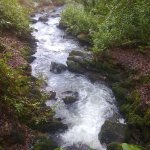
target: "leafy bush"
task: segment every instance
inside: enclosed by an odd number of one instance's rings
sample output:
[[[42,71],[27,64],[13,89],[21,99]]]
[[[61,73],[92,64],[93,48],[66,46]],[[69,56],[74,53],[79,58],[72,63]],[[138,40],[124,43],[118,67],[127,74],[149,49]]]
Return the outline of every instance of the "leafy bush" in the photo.
[[[83,32],[84,33],[88,33],[90,32],[97,27],[97,23],[98,23],[96,18],[93,17],[91,13],[86,12],[83,6],[84,5],[82,5],[75,3],[73,4],[71,4],[67,6],[65,10],[64,10],[62,14],[62,18],[61,22],[66,26],[67,26],[69,31],[76,35],[79,33]]]
[[[122,0],[122,1],[113,4],[113,6],[108,14],[102,23],[98,25],[99,29],[97,33],[96,31],[93,36],[94,45],[94,49],[97,50],[103,50],[109,47],[112,47],[124,44],[125,43],[130,43],[130,42],[139,44],[144,44],[149,43],[150,37],[149,38],[150,32],[149,24],[150,22],[150,2],[147,0],[141,1],[137,0],[131,1]]]
[[[41,121],[46,121],[47,117],[49,117],[52,113],[53,112],[49,109],[44,109],[44,111],[42,106],[47,98],[47,95],[43,93],[40,92],[38,83],[34,85],[30,77],[26,76],[23,71],[18,69],[14,69],[11,67],[7,65],[7,62],[8,56],[6,56],[2,59],[1,57],[0,60],[0,103],[4,103],[8,106],[9,106],[14,109],[16,114],[20,119],[20,120],[28,124],[35,124]]]
[[[19,3],[18,0],[0,0],[0,29],[11,28],[12,28],[19,32],[24,32],[28,30],[29,30],[29,25],[27,9],[23,8]]]
[[[150,30],[149,26],[150,22],[150,1],[148,0],[134,0],[130,1],[124,0],[119,1],[113,0],[112,1],[108,0],[98,0],[86,1],[76,0],[76,2],[79,2],[68,6],[65,10],[62,15],[62,22],[67,25],[71,32],[75,33],[76,34],[80,32],[88,32],[92,38],[92,41],[94,46],[93,50],[96,51],[100,51],[104,50],[108,48],[119,46],[123,44],[133,44],[137,46],[142,45],[148,45],[150,41]]]

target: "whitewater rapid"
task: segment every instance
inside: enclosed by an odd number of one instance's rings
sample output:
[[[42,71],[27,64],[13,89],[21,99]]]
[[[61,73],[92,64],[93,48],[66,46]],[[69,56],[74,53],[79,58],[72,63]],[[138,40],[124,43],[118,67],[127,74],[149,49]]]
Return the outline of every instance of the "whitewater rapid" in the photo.
[[[44,23],[42,22],[38,22],[31,27],[35,29],[33,36],[38,40],[37,45],[37,51],[34,55],[36,58],[32,64],[32,75],[37,77],[42,74],[45,78],[47,83],[45,90],[50,91],[56,91],[58,100],[48,100],[46,104],[52,107],[56,113],[55,118],[61,118],[63,123],[68,125],[68,130],[57,134],[59,141],[57,141],[61,147],[66,148],[73,145],[82,145],[82,144],[97,150],[105,150],[105,146],[100,143],[98,139],[98,135],[102,126],[106,119],[111,118],[113,115],[118,113],[117,109],[115,105],[115,99],[112,92],[110,88],[99,82],[93,83],[84,76],[79,74],[73,73],[66,71],[60,74],[55,74],[50,71],[50,65],[52,61],[58,62],[66,65],[67,58],[69,54],[72,50],[85,50],[76,40],[69,36],[62,30],[57,27],[59,23],[60,19],[60,15],[61,9],[58,8],[55,13],[54,12],[52,17],[50,14],[48,22]],[[73,91],[79,93],[79,100],[74,103],[70,105],[65,105],[61,98],[61,94],[66,91]],[[45,14],[37,14],[34,19],[36,19]],[[77,149],[82,150],[80,147]]]

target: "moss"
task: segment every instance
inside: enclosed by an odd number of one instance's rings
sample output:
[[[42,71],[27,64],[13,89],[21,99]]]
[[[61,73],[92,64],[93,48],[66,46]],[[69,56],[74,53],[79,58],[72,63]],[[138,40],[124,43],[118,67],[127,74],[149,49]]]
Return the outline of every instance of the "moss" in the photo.
[[[124,100],[127,98],[125,96],[128,92],[128,90],[120,85],[121,84],[116,83],[118,84],[113,84],[112,88],[118,101],[120,105],[124,103]]]

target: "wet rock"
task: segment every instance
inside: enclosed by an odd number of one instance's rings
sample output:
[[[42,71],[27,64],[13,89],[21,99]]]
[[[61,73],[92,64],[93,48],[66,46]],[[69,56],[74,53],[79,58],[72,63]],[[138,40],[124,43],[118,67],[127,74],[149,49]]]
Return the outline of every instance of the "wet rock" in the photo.
[[[49,100],[53,100],[56,99],[56,92],[54,91],[50,91],[49,94],[48,100],[49,98]]]
[[[108,120],[107,119],[101,129],[101,132],[99,134],[99,139],[101,143],[109,144],[113,142],[120,143],[122,143],[126,141],[126,136],[129,131],[127,126],[124,124],[113,122]]]
[[[32,24],[34,24],[38,22],[38,20],[32,18],[31,20]]]
[[[42,132],[47,133],[51,133],[62,132],[67,129],[68,129],[67,125],[63,124],[61,121],[56,119],[54,121],[51,117],[47,122],[41,122],[35,126],[34,124],[33,129],[35,129]]]
[[[59,74],[65,71],[66,71],[67,68],[66,65],[59,63],[55,62],[51,62],[50,69],[50,71],[54,73]]]
[[[80,64],[73,61],[68,60],[67,62],[68,68],[70,71],[80,73],[84,73],[85,71],[85,70]]]
[[[43,22],[47,22],[48,21],[48,17],[50,16],[47,15],[43,15],[45,16],[41,16],[39,19],[39,21]]]
[[[62,100],[63,100],[65,104],[71,104],[78,100],[79,98],[78,92],[68,91],[62,93],[63,95]]]
[[[93,54],[91,52],[79,51],[72,51],[69,55],[68,59],[67,60],[68,69],[71,71],[81,73],[83,73],[87,70],[93,70]]]
[[[58,14],[51,14],[51,17],[54,18],[61,16]]]
[[[31,63],[37,58],[35,56],[31,56],[28,58],[28,62]]]
[[[67,26],[65,25],[60,21],[59,25],[57,26],[59,29],[66,30],[67,28]]]

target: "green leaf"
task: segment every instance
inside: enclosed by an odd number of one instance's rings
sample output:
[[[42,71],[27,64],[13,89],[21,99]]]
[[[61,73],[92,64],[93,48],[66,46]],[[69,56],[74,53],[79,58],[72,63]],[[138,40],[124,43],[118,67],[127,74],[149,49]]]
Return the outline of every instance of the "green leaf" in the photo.
[[[139,146],[135,145],[131,145],[126,143],[123,143],[122,146],[123,150],[142,150]]]

